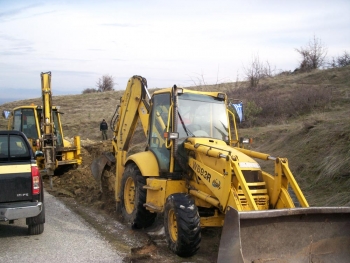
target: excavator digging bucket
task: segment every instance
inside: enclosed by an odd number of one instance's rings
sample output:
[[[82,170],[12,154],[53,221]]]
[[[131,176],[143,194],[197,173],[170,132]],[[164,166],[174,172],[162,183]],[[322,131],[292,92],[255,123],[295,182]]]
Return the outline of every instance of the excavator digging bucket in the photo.
[[[232,208],[227,211],[221,237],[218,258],[218,263],[226,263],[230,262],[241,263],[274,263],[278,262],[289,263],[346,263],[350,262],[350,207],[315,207],[311,208],[280,209],[259,211],[239,212]]]
[[[100,156],[94,159],[90,167],[91,171],[93,176],[97,182],[97,183],[101,184],[101,177],[104,169],[106,165],[112,166],[113,165],[111,164],[116,162],[115,156],[110,152],[103,152]]]

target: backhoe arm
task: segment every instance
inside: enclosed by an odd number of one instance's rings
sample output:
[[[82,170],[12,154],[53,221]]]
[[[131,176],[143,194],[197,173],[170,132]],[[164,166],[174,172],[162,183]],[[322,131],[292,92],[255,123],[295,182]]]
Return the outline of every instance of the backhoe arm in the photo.
[[[115,140],[117,140],[117,147],[118,151],[127,151],[129,147],[130,141],[135,131],[138,120],[140,119],[143,129],[145,134],[147,134],[148,125],[149,109],[149,105],[146,99],[146,93],[149,96],[147,89],[147,84],[146,79],[140,76],[134,76],[129,79],[126,89],[121,99],[121,103],[120,103],[117,122],[115,126],[114,133]]]
[[[54,122],[52,112],[52,104],[51,81],[51,72],[47,72],[45,73],[41,73],[42,100],[43,106],[43,114],[42,118],[43,132],[42,142],[45,159],[45,168],[48,175],[53,176],[56,165],[56,149],[55,151],[56,143],[56,138],[54,135]]]
[[[140,76],[134,76],[129,79],[126,89],[122,97],[118,110],[118,114],[114,131],[113,145],[116,162],[115,196],[117,201],[119,201],[120,188],[122,175],[124,171],[124,166],[126,159],[127,152],[129,148],[131,140],[136,129],[137,122],[140,119],[145,135],[147,136],[149,113],[149,104],[146,99],[146,93],[149,100],[150,98],[147,88],[147,83],[146,79]]]

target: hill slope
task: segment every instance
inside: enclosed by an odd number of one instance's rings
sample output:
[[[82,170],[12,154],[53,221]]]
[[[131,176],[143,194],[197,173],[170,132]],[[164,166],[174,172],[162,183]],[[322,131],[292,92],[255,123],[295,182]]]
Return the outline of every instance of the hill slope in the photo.
[[[254,89],[245,87],[246,83],[242,82],[220,84],[209,86],[189,87],[194,89],[207,90],[217,90],[227,92],[229,97],[242,99],[245,104],[247,121],[241,124],[240,135],[254,138],[252,149],[276,156],[287,157],[292,171],[311,205],[326,206],[350,206],[350,66],[345,68],[324,70],[307,73],[282,75],[262,80],[260,86]],[[123,91],[111,91],[111,92],[64,96],[53,96],[54,105],[61,105],[63,127],[65,137],[71,138],[76,135],[80,135],[82,140],[100,140],[99,122],[104,118],[108,120],[112,117]],[[40,105],[40,98],[30,99],[0,105],[0,110],[11,109],[16,106],[34,103]],[[0,129],[7,129],[6,119],[1,118],[0,123]],[[170,86],[176,83],[169,83]]]

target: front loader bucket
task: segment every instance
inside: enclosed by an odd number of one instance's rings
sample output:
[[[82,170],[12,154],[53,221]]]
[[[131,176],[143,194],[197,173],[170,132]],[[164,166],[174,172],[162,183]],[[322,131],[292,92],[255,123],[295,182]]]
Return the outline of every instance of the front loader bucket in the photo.
[[[311,208],[300,208],[257,211],[239,212],[232,208],[227,211],[221,237],[218,258],[218,263],[225,263],[229,262],[242,263],[274,263],[278,262],[289,263],[346,263],[350,262],[350,207],[315,207]]]
[[[112,152],[103,152],[102,155],[94,159],[90,167],[93,176],[99,185],[100,183],[101,185],[101,179],[102,173],[106,165],[106,164],[110,166],[114,163],[116,162],[116,160]]]

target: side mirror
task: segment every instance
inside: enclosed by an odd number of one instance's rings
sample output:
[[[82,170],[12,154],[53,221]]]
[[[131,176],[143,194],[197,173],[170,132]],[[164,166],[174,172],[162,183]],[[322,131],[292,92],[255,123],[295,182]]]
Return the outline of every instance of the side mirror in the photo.
[[[41,151],[36,151],[35,154],[35,159],[39,157],[44,157],[44,153]]]
[[[5,119],[8,119],[10,117],[11,113],[11,111],[5,110],[3,110],[2,115]]]

